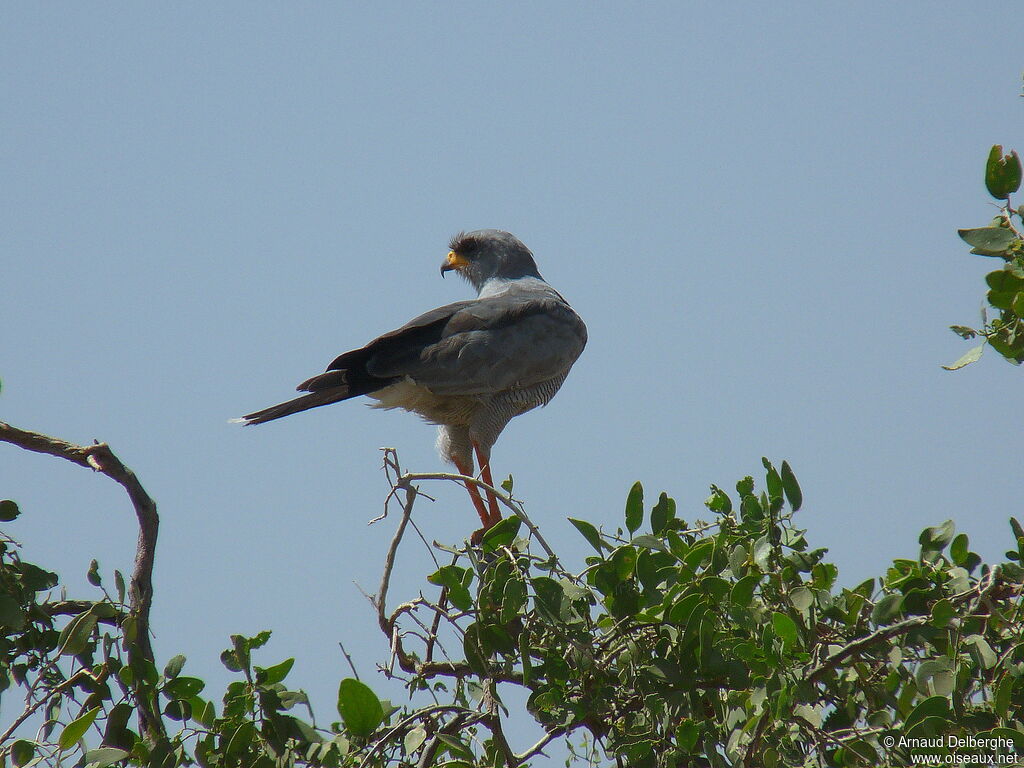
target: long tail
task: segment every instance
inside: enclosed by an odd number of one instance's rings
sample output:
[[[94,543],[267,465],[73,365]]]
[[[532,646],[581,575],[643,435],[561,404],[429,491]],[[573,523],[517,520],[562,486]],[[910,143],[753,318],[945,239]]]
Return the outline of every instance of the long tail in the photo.
[[[292,400],[255,412],[246,415],[239,419],[234,419],[231,421],[247,425],[260,424],[274,420],[309,409],[326,405],[348,399],[362,393],[352,391],[347,387],[337,387],[303,395]]]

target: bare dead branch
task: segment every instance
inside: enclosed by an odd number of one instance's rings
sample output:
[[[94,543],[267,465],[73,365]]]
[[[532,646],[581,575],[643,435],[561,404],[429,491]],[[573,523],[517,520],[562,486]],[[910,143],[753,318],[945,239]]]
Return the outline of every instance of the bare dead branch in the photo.
[[[404,652],[395,624],[387,615],[386,610],[388,591],[398,549],[410,519],[417,493],[416,487],[410,485],[403,486],[406,496],[403,506],[403,515],[386,555],[384,567],[378,592],[373,601],[377,610],[378,624],[381,630],[388,638],[392,648],[392,653],[398,660],[401,667],[408,672],[414,672],[415,664]]]
[[[360,680],[358,672],[355,667],[352,659],[350,655],[345,648],[342,642],[339,641],[338,645],[350,668],[352,672],[355,679]]]
[[[154,658],[149,629],[153,594],[152,575],[159,524],[156,504],[143,487],[134,472],[124,465],[105,442],[86,446],[77,445],[54,437],[20,429],[0,421],[0,440],[31,451],[51,455],[94,470],[115,481],[125,489],[133,506],[139,526],[139,534],[133,571],[129,587],[130,612],[136,621],[136,639],[128,645],[129,660],[139,657],[153,663]],[[158,713],[140,696],[139,713],[141,730],[152,739],[164,735],[163,722]]]

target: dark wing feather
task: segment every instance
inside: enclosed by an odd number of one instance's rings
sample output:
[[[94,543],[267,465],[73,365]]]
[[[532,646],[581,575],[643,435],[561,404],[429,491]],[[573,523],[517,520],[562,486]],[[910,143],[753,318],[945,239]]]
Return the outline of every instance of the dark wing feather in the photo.
[[[367,369],[367,363],[379,355],[388,359],[417,359],[424,347],[435,343],[442,336],[444,327],[453,315],[473,302],[464,301],[437,308],[414,319],[400,328],[383,335],[361,348],[344,353],[332,362],[325,373],[310,378],[296,388],[300,391],[309,393],[289,401],[247,415],[241,420],[248,424],[260,424],[302,411],[374,392],[385,387],[399,379],[402,375],[375,375]]]
[[[398,364],[399,372],[388,375],[375,375],[369,372],[368,365],[372,360],[381,359],[392,361],[406,360],[410,362],[417,360],[424,348],[437,342],[444,333],[444,328],[452,317],[476,302],[469,300],[450,304],[434,309],[415,318],[396,330],[386,333],[360,348],[342,354],[330,363],[326,372],[305,381],[296,388],[300,391],[319,391],[344,384],[354,391],[353,395],[370,393],[387,385],[403,375]]]
[[[555,378],[567,372],[584,348],[586,341],[586,329],[582,321],[559,296],[524,293],[519,295],[507,294],[466,303],[445,322],[435,340],[423,339],[415,355],[405,354],[406,350],[384,349],[366,361],[366,371],[375,377],[408,377],[436,394],[467,395],[497,393],[513,387],[525,387]]]

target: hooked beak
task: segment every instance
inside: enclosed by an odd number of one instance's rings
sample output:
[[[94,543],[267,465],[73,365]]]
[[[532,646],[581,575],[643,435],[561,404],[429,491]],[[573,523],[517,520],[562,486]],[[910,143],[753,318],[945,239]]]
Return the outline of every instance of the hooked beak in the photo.
[[[443,278],[446,272],[459,269],[467,265],[469,262],[454,251],[450,251],[441,265],[440,270],[441,275]]]

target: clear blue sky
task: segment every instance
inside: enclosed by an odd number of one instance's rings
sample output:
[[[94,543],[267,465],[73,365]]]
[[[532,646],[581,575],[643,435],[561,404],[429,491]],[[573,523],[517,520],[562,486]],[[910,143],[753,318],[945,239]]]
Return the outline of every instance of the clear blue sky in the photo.
[[[373,592],[393,523],[367,527],[386,495],[377,447],[394,445],[412,470],[438,471],[433,429],[411,416],[346,403],[253,429],[228,425],[226,419],[280,401],[337,355],[429,308],[471,296],[464,282],[437,277],[450,234],[494,226],[515,232],[535,251],[542,273],[573,303],[590,327],[590,344],[552,405],[513,421],[494,451],[495,472],[515,474],[517,491],[553,543],[581,561],[587,547],[564,518],[579,515],[614,527],[631,482],[674,495],[685,518],[701,516],[708,486],[759,471],[761,455],[790,460],[803,486],[811,540],[830,549],[846,585],[883,572],[891,558],[916,555],[918,531],[952,516],[987,559],[1002,556],[1008,514],[1020,514],[1020,372],[991,355],[957,375],[940,369],[968,348],[946,326],[976,322],[988,260],[968,255],[954,228],[981,225],[993,214],[982,185],[982,163],[993,142],[1023,148],[1019,31],[1000,10],[967,4],[401,3],[145,3],[7,5],[0,28],[0,248],[4,251],[0,311],[0,419],[79,442],[107,440],[156,497],[162,517],[154,614],[158,655],[187,654],[192,671],[217,682],[218,654],[230,633],[274,629],[266,664],[295,655],[294,683],[311,691],[321,719],[330,720],[336,681],[347,673],[336,643],[342,639],[366,678],[387,651],[354,580]],[[93,556],[106,572],[131,569],[136,530],[126,499],[113,483],[65,463],[0,445],[0,495],[18,500],[25,513],[11,528],[30,560],[59,569],[76,591]],[[476,518],[460,489],[436,487],[417,515],[427,537],[455,543],[471,532]],[[393,589],[396,598],[416,594],[428,569],[421,547],[408,546]]]

